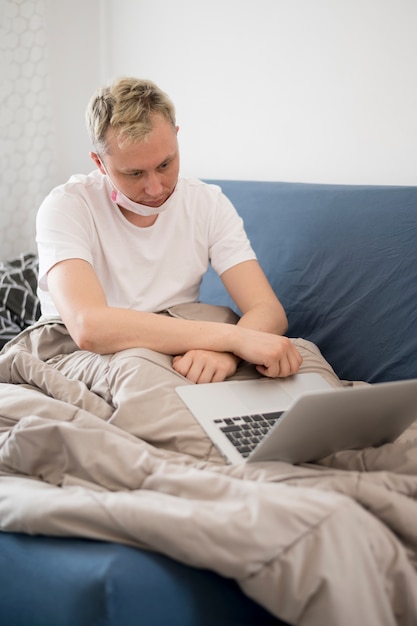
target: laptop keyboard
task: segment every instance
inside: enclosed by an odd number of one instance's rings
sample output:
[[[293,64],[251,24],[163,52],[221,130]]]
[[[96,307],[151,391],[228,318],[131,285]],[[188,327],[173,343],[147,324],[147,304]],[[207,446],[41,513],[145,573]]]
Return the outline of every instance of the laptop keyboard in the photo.
[[[276,412],[215,419],[214,421],[231,442],[241,454],[245,459],[264,437],[267,432],[275,423],[283,413],[283,411]]]

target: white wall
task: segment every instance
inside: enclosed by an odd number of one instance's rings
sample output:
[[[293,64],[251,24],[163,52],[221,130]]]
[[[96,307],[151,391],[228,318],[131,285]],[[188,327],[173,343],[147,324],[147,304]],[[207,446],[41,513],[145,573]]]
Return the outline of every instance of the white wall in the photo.
[[[84,128],[84,109],[92,90],[102,82],[119,75],[136,75],[153,79],[172,96],[177,108],[182,158],[182,173],[199,177],[353,183],[417,184],[417,3],[413,0],[96,0],[84,1],[46,0],[51,15],[59,25],[54,44],[68,54],[56,58],[56,69],[62,62],[66,73],[58,82],[55,104],[60,124],[59,156],[62,176],[77,170],[89,171],[88,144]]]
[[[102,22],[104,15],[102,8],[108,0],[43,0],[45,7],[45,15],[47,27],[53,120],[55,132],[56,148],[56,184],[63,183],[72,173],[92,171],[94,166],[88,155],[90,147],[85,124],[85,110],[90,97],[97,87],[108,81],[103,68],[105,58],[100,47],[101,35],[104,29]]]

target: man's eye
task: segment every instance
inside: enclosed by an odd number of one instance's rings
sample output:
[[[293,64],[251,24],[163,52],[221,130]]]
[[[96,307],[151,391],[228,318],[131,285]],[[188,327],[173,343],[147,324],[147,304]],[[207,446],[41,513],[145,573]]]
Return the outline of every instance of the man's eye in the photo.
[[[132,171],[134,172],[130,172],[129,176],[133,178],[137,178],[141,176],[141,172],[139,171]]]
[[[163,170],[167,169],[170,163],[168,162],[164,163],[163,163],[159,166],[159,170]]]

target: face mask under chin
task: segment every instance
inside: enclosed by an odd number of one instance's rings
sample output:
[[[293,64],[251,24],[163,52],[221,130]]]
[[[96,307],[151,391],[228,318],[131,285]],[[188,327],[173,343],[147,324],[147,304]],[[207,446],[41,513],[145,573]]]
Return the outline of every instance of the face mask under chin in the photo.
[[[135,202],[130,199],[117,188],[110,177],[104,163],[101,161],[102,166],[105,171],[107,179],[111,188],[111,195],[110,193],[111,200],[119,206],[136,214],[145,217],[157,215],[166,210],[175,191],[175,189],[163,204],[158,207],[153,207],[140,204]]]
[[[131,200],[116,188],[115,188],[114,184],[110,181],[113,188],[111,192],[111,200],[119,206],[136,214],[142,216],[149,216],[158,215],[166,209],[169,198],[159,207],[152,207],[140,204],[135,202]]]

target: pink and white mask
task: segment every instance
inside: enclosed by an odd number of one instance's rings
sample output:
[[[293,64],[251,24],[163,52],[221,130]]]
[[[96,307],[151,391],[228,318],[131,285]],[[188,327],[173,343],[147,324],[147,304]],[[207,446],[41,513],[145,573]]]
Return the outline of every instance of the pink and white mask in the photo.
[[[103,163],[101,163],[106,173],[106,175],[111,187],[111,194],[110,196],[112,201],[121,207],[138,215],[146,217],[157,215],[164,211],[170,206],[172,198],[175,192],[175,188],[174,190],[164,203],[157,207],[154,207],[140,204],[131,200],[116,187],[110,177]]]

